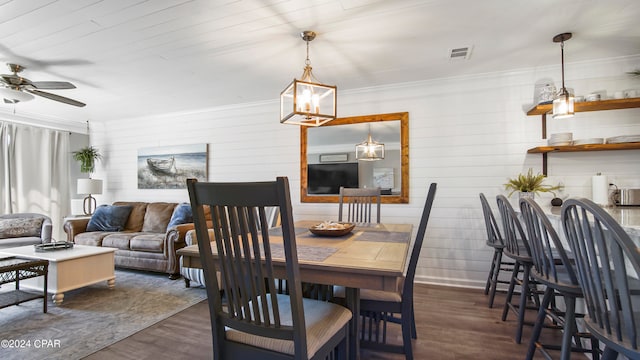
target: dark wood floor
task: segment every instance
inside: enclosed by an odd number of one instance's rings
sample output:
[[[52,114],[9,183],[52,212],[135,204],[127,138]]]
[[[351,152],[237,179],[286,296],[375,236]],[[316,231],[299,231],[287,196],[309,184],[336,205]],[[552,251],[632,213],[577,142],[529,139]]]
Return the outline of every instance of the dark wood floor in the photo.
[[[504,296],[498,293],[493,310],[487,307],[487,299],[481,290],[416,284],[415,293],[416,318],[418,337],[413,343],[414,359],[436,359],[440,360],[455,359],[524,359],[526,353],[531,327],[525,326],[522,344],[516,344],[513,338],[515,331],[515,317],[511,313],[506,322],[500,321]],[[202,302],[85,358],[90,360],[113,359],[211,359],[212,349],[209,316],[206,302]],[[403,355],[374,352],[363,349],[361,353],[361,359],[391,360],[404,359]],[[559,342],[558,331],[545,329],[542,334],[550,341]],[[581,355],[577,355],[571,359],[587,359]],[[398,328],[395,334],[399,341],[400,332]],[[542,359],[541,354],[536,354],[535,359]],[[532,319],[535,314],[529,310]]]

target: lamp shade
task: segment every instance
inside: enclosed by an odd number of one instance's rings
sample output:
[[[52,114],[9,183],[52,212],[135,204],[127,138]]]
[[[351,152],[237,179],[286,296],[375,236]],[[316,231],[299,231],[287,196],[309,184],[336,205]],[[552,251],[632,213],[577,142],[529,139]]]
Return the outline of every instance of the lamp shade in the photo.
[[[566,93],[566,89],[565,92],[557,97],[553,102],[553,107],[552,118],[559,119],[571,117],[574,115],[574,104],[575,100],[572,94]]]
[[[77,184],[77,194],[102,194],[102,187],[103,183],[102,180],[96,179],[78,179]]]
[[[2,97],[6,99],[11,101],[22,102],[30,101],[31,100],[35,97],[31,94],[21,91],[8,88],[0,88],[0,97]]]

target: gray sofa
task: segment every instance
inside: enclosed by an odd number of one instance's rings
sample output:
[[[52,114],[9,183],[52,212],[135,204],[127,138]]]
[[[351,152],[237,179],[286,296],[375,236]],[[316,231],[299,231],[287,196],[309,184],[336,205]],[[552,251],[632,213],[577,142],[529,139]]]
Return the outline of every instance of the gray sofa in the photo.
[[[121,229],[114,229],[94,231],[87,231],[91,219],[70,219],[66,221],[63,227],[67,235],[67,240],[81,245],[100,246],[117,248],[115,255],[115,266],[120,267],[159,272],[167,272],[172,280],[180,277],[179,264],[176,251],[185,246],[185,233],[194,228],[192,222],[179,224],[174,226],[168,227],[178,203],[151,202],[114,202],[113,206],[124,206],[132,207]]]
[[[16,213],[0,215],[0,248],[7,248],[46,243],[51,242],[52,230],[52,223],[50,218],[46,215],[35,213]]]
[[[190,287],[192,284],[198,286],[205,286],[203,270],[198,268],[189,268],[183,266],[182,256],[179,261],[180,269],[180,273],[184,279],[186,287]],[[270,228],[280,226],[280,215],[279,208],[275,207],[268,207],[266,216]],[[197,245],[197,239],[195,230],[189,230],[185,236],[185,246]],[[210,214],[207,207],[205,210],[205,217],[209,222],[209,228],[212,224]],[[213,233],[211,229],[209,229],[209,235],[210,239],[213,239]],[[218,272],[218,280],[220,281],[219,274]]]

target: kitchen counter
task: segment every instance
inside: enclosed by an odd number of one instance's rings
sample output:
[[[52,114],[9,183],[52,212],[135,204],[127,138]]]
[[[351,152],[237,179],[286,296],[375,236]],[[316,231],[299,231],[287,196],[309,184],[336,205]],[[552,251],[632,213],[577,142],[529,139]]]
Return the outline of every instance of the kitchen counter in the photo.
[[[604,207],[605,210],[617,221],[640,247],[640,207],[636,206],[623,207],[617,206],[619,207]],[[545,206],[540,205],[552,221],[556,227],[556,229],[561,229],[561,206],[554,207],[549,205]]]

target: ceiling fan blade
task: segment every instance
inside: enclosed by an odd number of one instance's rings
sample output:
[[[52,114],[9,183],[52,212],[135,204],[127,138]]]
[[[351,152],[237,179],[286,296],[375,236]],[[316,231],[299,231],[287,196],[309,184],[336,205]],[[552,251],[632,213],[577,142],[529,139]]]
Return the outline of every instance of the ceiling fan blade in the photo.
[[[79,107],[84,107],[86,104],[69,98],[50,93],[38,90],[25,89],[30,93],[47,98],[56,101]]]
[[[34,81],[36,82],[32,82],[29,84],[38,89],[72,89],[76,88],[76,86],[69,82],[57,81]]]

